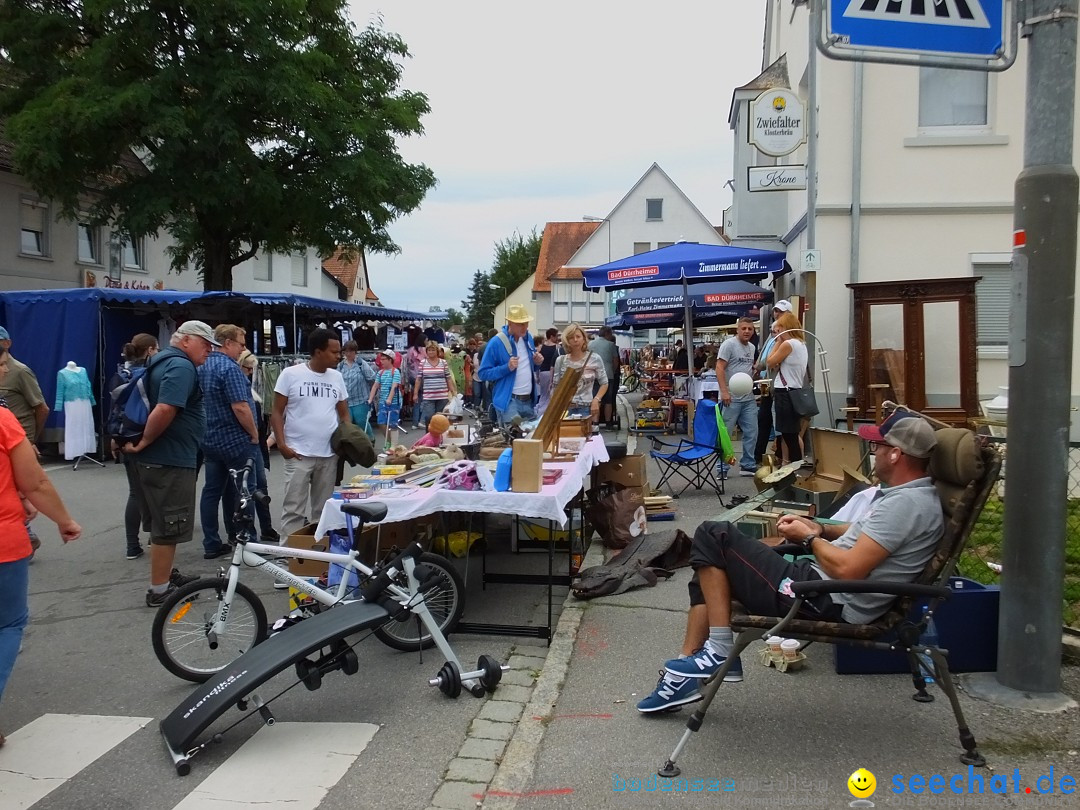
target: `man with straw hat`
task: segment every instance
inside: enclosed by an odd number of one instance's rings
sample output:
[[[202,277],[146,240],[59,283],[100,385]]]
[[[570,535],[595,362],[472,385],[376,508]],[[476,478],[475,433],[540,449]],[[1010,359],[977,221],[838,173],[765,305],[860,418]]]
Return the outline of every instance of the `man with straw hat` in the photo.
[[[477,376],[482,380],[492,383],[492,403],[500,424],[508,424],[516,414],[523,420],[535,419],[536,388],[534,371],[543,363],[543,355],[536,350],[533,338],[527,329],[532,318],[523,304],[512,304],[507,309],[506,326],[488,341]]]

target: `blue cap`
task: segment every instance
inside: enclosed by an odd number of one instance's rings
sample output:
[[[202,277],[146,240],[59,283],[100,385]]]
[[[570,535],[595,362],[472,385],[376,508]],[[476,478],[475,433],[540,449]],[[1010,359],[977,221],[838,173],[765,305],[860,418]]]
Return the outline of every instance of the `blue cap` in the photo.
[[[8,332],[4,327],[0,327],[0,340],[10,340],[10,336]]]

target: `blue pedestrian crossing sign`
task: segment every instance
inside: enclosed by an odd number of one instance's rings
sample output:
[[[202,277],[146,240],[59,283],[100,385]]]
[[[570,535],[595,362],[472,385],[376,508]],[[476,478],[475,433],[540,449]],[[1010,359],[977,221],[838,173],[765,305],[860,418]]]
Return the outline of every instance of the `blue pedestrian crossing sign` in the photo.
[[[1015,21],[1013,0],[825,0],[820,48],[834,58],[862,60],[977,67],[999,71],[1010,64],[1010,44],[1015,58]]]

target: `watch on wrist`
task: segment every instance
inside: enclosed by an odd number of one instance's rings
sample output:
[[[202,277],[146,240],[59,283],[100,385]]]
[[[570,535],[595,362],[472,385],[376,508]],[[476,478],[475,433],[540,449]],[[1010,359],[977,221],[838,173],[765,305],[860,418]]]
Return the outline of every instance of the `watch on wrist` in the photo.
[[[817,533],[810,533],[805,537],[803,538],[802,543],[803,546],[808,549],[810,548],[814,539],[819,536]]]

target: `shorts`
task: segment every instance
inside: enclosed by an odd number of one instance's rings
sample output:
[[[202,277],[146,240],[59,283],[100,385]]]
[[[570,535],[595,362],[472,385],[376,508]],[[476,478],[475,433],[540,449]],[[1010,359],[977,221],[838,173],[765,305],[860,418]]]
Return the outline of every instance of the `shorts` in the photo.
[[[174,545],[191,541],[193,537],[197,469],[143,463],[135,461],[139,486],[140,505],[143,509],[143,514],[150,514],[150,530],[152,543],[158,545]]]
[[[395,429],[399,427],[399,422],[401,406],[399,402],[388,406],[383,399],[379,402],[378,407],[376,420],[378,425],[385,426]]]

